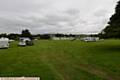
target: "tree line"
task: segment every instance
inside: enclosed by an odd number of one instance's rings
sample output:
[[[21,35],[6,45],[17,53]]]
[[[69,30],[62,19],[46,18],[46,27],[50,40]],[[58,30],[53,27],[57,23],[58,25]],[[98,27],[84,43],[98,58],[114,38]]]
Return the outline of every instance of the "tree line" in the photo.
[[[31,39],[52,39],[50,38],[54,36],[57,37],[75,37],[75,35],[71,34],[58,34],[60,33],[54,34],[31,34],[31,32],[27,29],[23,30],[22,30],[21,34],[11,33],[10,34],[4,33],[0,34],[0,39],[2,37],[6,37],[10,39],[17,40],[19,40],[20,37],[27,37]]]
[[[72,37],[77,38],[89,36],[94,37],[98,37],[98,35],[94,35],[90,34],[92,35],[78,34],[63,34],[59,33],[53,34],[31,34],[31,32],[27,29],[23,30],[22,30],[21,34],[12,33],[8,34],[4,33],[0,34],[0,39],[2,37],[6,37],[13,40],[19,40],[20,37],[27,37],[31,39],[31,40],[36,39],[51,39],[53,37]]]

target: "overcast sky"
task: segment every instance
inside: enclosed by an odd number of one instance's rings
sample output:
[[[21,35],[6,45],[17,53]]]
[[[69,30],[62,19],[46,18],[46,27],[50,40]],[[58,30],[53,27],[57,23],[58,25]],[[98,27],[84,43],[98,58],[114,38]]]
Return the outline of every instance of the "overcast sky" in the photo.
[[[101,31],[105,26],[109,20],[110,16],[114,13],[114,9],[116,5],[117,0],[0,0],[0,33],[6,33],[4,32],[11,33],[20,33],[22,29],[30,29],[31,32],[35,34],[36,33],[71,33],[75,34],[88,33],[97,33]]]

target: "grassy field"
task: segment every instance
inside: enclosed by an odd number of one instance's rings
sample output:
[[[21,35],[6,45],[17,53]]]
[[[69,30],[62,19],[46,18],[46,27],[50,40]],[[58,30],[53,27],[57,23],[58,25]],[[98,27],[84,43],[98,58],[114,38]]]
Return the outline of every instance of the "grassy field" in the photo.
[[[22,47],[18,47],[16,42],[11,43],[11,45],[9,49],[0,49],[0,76],[40,76],[42,80],[120,80],[120,40],[107,40],[96,42],[91,42],[71,41],[55,41],[41,40],[39,41],[35,41],[35,45],[34,46]]]

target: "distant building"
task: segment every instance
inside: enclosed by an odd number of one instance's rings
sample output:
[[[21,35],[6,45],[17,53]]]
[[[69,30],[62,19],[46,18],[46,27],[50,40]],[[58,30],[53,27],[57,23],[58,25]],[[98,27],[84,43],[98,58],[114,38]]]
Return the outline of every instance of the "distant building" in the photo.
[[[73,40],[75,38],[73,37],[55,37],[55,36],[50,39],[55,40]]]
[[[99,39],[99,37],[84,37],[80,39],[82,40],[80,41],[92,42],[100,40]]]

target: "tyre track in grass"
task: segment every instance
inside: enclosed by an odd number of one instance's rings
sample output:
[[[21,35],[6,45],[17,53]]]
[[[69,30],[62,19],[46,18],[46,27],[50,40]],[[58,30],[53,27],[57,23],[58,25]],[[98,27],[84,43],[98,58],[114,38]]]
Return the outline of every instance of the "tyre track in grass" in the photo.
[[[80,64],[80,66],[78,67],[77,65],[76,68],[79,68],[85,71],[89,73],[93,74],[102,78],[106,80],[120,80],[120,77],[114,76],[105,72],[105,71],[97,67],[93,66],[92,66],[89,64]]]

